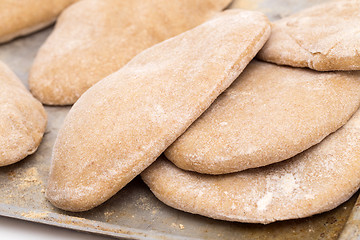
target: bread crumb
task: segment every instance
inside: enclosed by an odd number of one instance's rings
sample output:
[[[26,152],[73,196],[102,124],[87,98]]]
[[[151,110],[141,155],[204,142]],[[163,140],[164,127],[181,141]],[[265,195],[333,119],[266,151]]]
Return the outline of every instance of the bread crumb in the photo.
[[[32,168],[27,169],[25,173],[23,173],[19,180],[22,182],[18,187],[21,188],[26,188],[30,187],[34,185],[42,185],[43,183],[36,168],[34,167],[30,167]]]
[[[49,212],[38,212],[40,213],[32,212],[31,211],[26,213],[21,213],[21,216],[25,217],[25,218],[40,219],[44,218],[48,216]]]
[[[171,226],[177,228],[181,229],[182,230],[185,228],[183,224],[181,224],[177,225],[176,223],[172,223]]]
[[[105,212],[104,213],[105,217],[109,217],[113,215],[115,212],[113,211],[107,211]]]

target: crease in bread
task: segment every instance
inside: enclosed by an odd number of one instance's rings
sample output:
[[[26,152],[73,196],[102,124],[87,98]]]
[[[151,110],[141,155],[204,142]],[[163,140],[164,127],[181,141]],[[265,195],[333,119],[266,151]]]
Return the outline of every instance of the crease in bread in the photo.
[[[272,25],[272,34],[268,41],[258,55],[261,60],[275,63],[281,65],[288,65],[296,67],[307,67],[319,71],[330,71],[339,70],[343,71],[354,70],[360,70],[360,23],[360,0],[343,0],[324,3],[304,10],[292,15],[276,21]]]

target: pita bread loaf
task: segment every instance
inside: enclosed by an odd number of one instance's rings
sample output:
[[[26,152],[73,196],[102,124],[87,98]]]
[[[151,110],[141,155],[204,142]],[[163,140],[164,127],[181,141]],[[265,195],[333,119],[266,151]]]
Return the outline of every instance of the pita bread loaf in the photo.
[[[67,117],[54,145],[52,163],[46,197],[58,208],[73,211],[84,211],[96,206],[108,199],[147,167],[178,137],[190,126],[192,122],[204,112],[221,92],[231,84],[264,44],[271,33],[268,20],[262,13],[238,10],[224,12],[200,26],[154,46],[142,52],[121,69],[90,88],[74,105]]]
[[[87,89],[100,80],[121,68],[137,54],[149,47],[164,40],[179,34],[200,24],[228,5],[232,0],[155,0],[145,2],[141,0],[122,1],[116,0],[83,0],[70,7],[61,15],[53,32],[38,52],[30,73],[29,82],[31,92],[43,103],[53,105],[64,105],[73,104]]]
[[[19,1],[9,0],[1,0],[0,3],[0,43],[6,42],[20,36],[23,36],[41,29],[49,25],[55,21],[57,16],[61,13],[61,11],[71,4],[78,0],[23,0]]]
[[[308,67],[320,71],[343,70],[360,70],[360,23],[360,0],[353,0],[351,1],[340,1],[327,3],[307,9],[299,13],[277,21],[273,25],[271,37],[258,56],[262,60],[284,65],[290,65],[296,67]]]
[[[223,174],[266,165],[287,159],[318,143],[328,135],[344,125],[360,106],[360,72],[342,72],[332,73],[324,72],[320,73],[312,70],[279,66],[273,64],[253,61],[238,78],[210,107],[205,113],[190,126],[185,133],[181,136],[166,150],[165,155],[180,168],[206,174]]]
[[[25,88],[20,81],[10,69],[4,64],[0,62],[0,136],[0,166],[8,165],[19,161],[36,151],[40,143],[45,131],[47,119],[45,111],[43,107]]]
[[[222,220],[256,223],[268,223],[276,221],[306,217],[333,209],[348,199],[358,190],[360,182],[360,111],[358,111],[346,125],[326,138],[319,144],[286,161],[261,168],[252,169],[232,174],[218,175],[204,175],[192,172],[187,172],[178,168],[161,157],[140,175],[156,196],[167,205],[184,211]]]

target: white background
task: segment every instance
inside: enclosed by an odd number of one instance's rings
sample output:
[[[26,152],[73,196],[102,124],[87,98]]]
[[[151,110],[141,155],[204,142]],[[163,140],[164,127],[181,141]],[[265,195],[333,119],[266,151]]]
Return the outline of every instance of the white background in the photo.
[[[0,217],[0,238],[3,240],[65,240],[63,239],[70,240],[96,240],[113,239],[113,238],[87,233],[61,228],[56,227],[43,224],[29,222],[21,220],[4,217]]]

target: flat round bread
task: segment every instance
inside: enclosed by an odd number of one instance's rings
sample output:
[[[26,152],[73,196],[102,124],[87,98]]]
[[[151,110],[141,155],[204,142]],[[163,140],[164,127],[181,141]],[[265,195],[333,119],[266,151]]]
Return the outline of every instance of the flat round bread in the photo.
[[[266,165],[287,159],[318,143],[328,135],[344,125],[359,107],[360,103],[360,72],[338,72],[334,73],[324,72],[320,73],[312,70],[280,66],[253,60],[235,82],[220,96],[200,118],[195,121],[185,133],[181,136],[166,150],[165,155],[180,168],[207,174],[223,174]]]
[[[140,175],[156,196],[167,205],[184,211],[222,220],[256,223],[268,223],[280,220],[302,218],[333,209],[351,197],[358,190],[360,183],[360,111],[358,111],[349,122],[336,132],[324,139],[321,143],[286,161],[261,168],[252,169],[236,173],[216,176],[184,171],[178,168],[170,162],[161,157]]]
[[[11,40],[17,37],[26,35],[36,31],[45,27],[53,23],[64,8],[78,0],[23,0],[19,1],[9,0],[0,0],[0,43],[6,42]]]
[[[3,166],[11,164],[23,159],[28,155],[33,153],[38,147],[44,134],[47,120],[46,114],[43,107],[25,88],[20,81],[10,69],[4,64],[0,62],[0,144],[0,166]]]
[[[211,104],[237,77],[265,43],[270,34],[270,24],[263,13],[238,10],[231,10],[223,12],[201,25],[175,37],[162,42],[142,52],[117,72],[102,80],[86,91],[74,105],[67,116],[55,142],[51,168],[46,196],[56,207],[71,211],[82,211],[90,209],[107,200],[146,168],[208,108]]]
[[[229,4],[232,0],[154,0],[150,1],[136,0],[83,0],[71,6],[59,17],[55,29],[40,49],[34,61],[29,77],[29,84],[31,92],[43,103],[53,105],[65,105],[72,104],[91,86],[105,77],[121,68],[136,55],[147,48],[166,39],[175,36],[200,24],[212,17]]]
[[[284,65],[289,65],[297,67],[308,67],[319,71],[342,70],[360,70],[360,0],[352,0],[350,1],[340,1],[327,3],[310,8],[296,14],[274,22],[270,39],[257,56],[261,59],[271,62]]]

